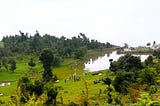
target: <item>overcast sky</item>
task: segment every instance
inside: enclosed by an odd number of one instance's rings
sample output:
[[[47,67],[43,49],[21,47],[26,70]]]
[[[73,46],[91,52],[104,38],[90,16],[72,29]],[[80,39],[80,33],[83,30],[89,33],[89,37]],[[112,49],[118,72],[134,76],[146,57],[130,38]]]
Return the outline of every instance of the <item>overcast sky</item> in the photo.
[[[76,36],[81,32],[86,34],[87,37],[103,42],[110,42],[115,44],[122,45],[123,43],[127,43],[132,46],[144,45],[148,42],[156,41],[156,43],[160,43],[160,0],[0,0],[0,37],[7,35],[13,35],[18,34],[20,29],[23,32],[27,32],[33,35],[37,29],[41,35],[45,33],[60,37],[62,35],[67,37]]]

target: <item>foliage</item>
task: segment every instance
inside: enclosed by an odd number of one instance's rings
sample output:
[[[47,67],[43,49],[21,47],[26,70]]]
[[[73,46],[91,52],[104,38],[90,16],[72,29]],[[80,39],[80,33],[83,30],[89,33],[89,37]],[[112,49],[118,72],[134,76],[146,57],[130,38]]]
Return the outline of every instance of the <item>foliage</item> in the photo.
[[[11,61],[10,59],[8,63],[10,64],[10,69],[13,73],[16,68],[16,61],[13,59],[11,59]]]
[[[113,72],[116,72],[118,69],[118,62],[114,61],[115,62],[110,62],[110,65],[109,70]]]
[[[51,104],[54,106],[56,106],[56,98],[58,93],[57,89],[53,88],[50,88],[47,92],[47,96],[48,98],[46,102],[46,104],[50,105]]]
[[[159,106],[160,105],[160,101],[152,101],[150,96],[149,93],[145,92],[141,92],[140,98],[139,98],[138,102],[133,105],[138,106]]]
[[[39,58],[40,61],[42,62],[44,70],[42,78],[43,78],[43,81],[47,82],[51,80],[53,75],[52,72],[52,66],[53,62],[52,64],[53,60],[53,54],[51,49],[44,49]]]
[[[39,80],[35,80],[34,82],[34,86],[32,87],[34,87],[33,91],[35,95],[39,97],[44,91],[43,86],[44,88],[44,83]]]
[[[29,66],[31,67],[35,67],[36,64],[35,63],[32,58],[31,58],[29,62],[28,63]]]
[[[148,56],[148,57],[145,61],[145,63],[148,67],[148,65],[152,65],[153,63],[153,57],[152,56]]]
[[[82,59],[80,58],[84,57],[85,53],[86,55],[87,50],[84,46],[83,48],[77,49],[76,50],[74,54],[74,58],[78,59]]]
[[[110,86],[110,85],[112,81],[110,78],[107,78],[103,79],[103,81],[106,85]]]
[[[129,87],[128,90],[131,100],[133,103],[137,102],[140,96],[140,91],[137,89],[136,89]]]
[[[131,71],[135,71],[139,70],[143,68],[142,65],[140,58],[141,57],[132,56],[131,54],[127,54],[123,56],[122,56],[116,61],[113,62],[112,67],[112,71],[117,71],[119,69],[126,71],[129,71],[127,72]]]
[[[21,99],[23,95],[21,94],[21,90],[19,86],[15,91],[14,94],[14,96],[11,96],[11,103],[8,104],[11,106],[39,106],[37,105],[42,106],[43,105],[45,100],[46,100],[46,97],[44,96],[40,96],[42,97],[37,98],[37,96],[33,94],[34,95],[29,95],[29,101],[28,99],[27,103],[23,104],[25,103],[21,103]]]
[[[150,85],[156,84],[155,83],[155,75],[156,77],[154,70],[152,69],[146,68],[148,69],[144,69],[140,71],[141,84],[142,83],[146,83]]]
[[[68,104],[71,101],[75,102],[75,104],[71,102],[70,104],[73,105],[77,104],[78,99],[81,105],[88,105],[94,105],[98,104],[101,105],[107,103],[105,102],[111,103],[124,104],[129,105],[133,102],[139,102],[136,104],[140,105],[141,99],[145,99],[146,104],[158,105],[159,101],[153,101],[155,98],[151,99],[156,92],[159,96],[159,87],[158,83],[159,77],[159,65],[157,61],[152,58],[148,57],[144,66],[143,67],[141,63],[139,57],[135,57],[128,54],[122,57],[117,61],[110,60],[111,64],[110,70],[111,70],[110,76],[107,78],[104,70],[102,76],[92,76],[90,72],[83,76],[83,70],[79,69],[75,71],[70,68],[73,63],[75,63],[75,60],[69,61],[69,59],[73,59],[70,57],[76,57],[76,59],[81,59],[86,53],[82,53],[86,50],[91,49],[102,49],[106,47],[106,44],[99,43],[98,41],[94,40],[91,41],[85,37],[85,35],[81,34],[77,37],[73,37],[72,39],[68,39],[64,37],[58,38],[48,35],[41,36],[38,32],[33,36],[27,37],[21,31],[21,36],[17,35],[17,36],[7,38],[5,42],[8,42],[9,46],[8,38],[15,45],[13,42],[18,43],[17,47],[15,47],[8,49],[6,43],[4,43],[4,48],[2,48],[8,55],[9,51],[13,51],[13,54],[24,53],[36,53],[38,57],[41,52],[40,59],[44,68],[44,73],[46,69],[45,77],[42,77],[47,81],[43,82],[41,80],[37,80],[41,75],[42,68],[40,63],[35,59],[36,64],[38,76],[34,77],[35,79],[28,78],[31,77],[26,70],[28,69],[27,64],[28,60],[33,56],[23,60],[19,59],[24,62],[23,64],[17,61],[18,59],[14,58],[19,66],[17,71],[16,68],[16,73],[12,73],[12,76],[17,77],[13,79],[12,78],[8,78],[7,81],[14,81],[16,86],[16,81],[20,76],[25,74],[27,76],[19,80],[19,84],[17,88],[19,88],[18,98],[13,98],[12,104],[17,103],[21,105],[27,106],[34,105],[44,105],[43,103],[53,104],[57,103],[59,106],[60,97],[63,97],[64,105]],[[58,66],[62,59],[66,59],[65,57],[70,58],[64,61],[68,64],[61,64],[62,66],[53,68],[55,75],[59,78],[60,76],[60,82],[55,83],[50,80],[53,79],[52,70],[52,66]],[[2,57],[1,64],[1,69],[5,71],[4,67],[6,66],[7,71],[8,63],[10,58]],[[69,76],[76,72],[76,74],[81,77],[82,81],[75,82],[69,79]],[[143,98],[140,94],[142,89],[149,93],[149,99]],[[3,76],[4,71],[1,74],[1,80],[4,81],[3,78],[7,80],[3,77],[10,77],[6,70],[5,72],[7,75]],[[102,84],[101,85],[102,81],[109,86],[105,94],[106,85]],[[59,85],[60,89],[56,90],[55,85]],[[113,99],[118,95],[121,97],[116,100]],[[146,85],[145,89],[141,88],[140,85]],[[133,98],[133,101],[128,98],[130,94]],[[23,50],[22,46],[27,48],[23,52],[19,50]],[[96,84],[92,84],[95,80],[100,82]],[[43,89],[46,85],[50,86],[46,89]],[[9,93],[3,97],[7,97],[11,93]],[[6,87],[0,89],[2,92]],[[129,101],[125,102],[124,97]],[[24,54],[25,59],[28,55]],[[15,38],[21,38],[17,41]],[[111,45],[107,44],[108,48]],[[113,90],[109,87],[114,87]],[[24,39],[21,39],[22,35]],[[45,48],[51,48],[49,49],[43,49]],[[84,87],[84,81],[86,81]],[[135,87],[131,86],[135,84]],[[48,75],[50,79],[48,80]],[[151,63],[154,61],[154,64]],[[84,90],[84,93],[81,91]],[[50,83],[46,82],[50,81]]]
[[[141,70],[143,67],[141,61],[139,57],[133,56],[131,54],[127,54],[123,56],[122,56],[116,61],[112,62],[114,63],[111,62],[110,70],[117,73],[115,73],[116,76],[114,82],[113,80],[113,84],[114,86],[116,91],[121,92],[119,93],[127,94],[128,92],[127,88],[129,87],[131,83],[135,83],[137,78],[138,78],[138,73],[139,71],[137,70]]]
[[[11,96],[11,104],[14,106],[20,106],[21,102],[21,98],[22,96],[20,87],[18,87],[14,92],[14,96]]]
[[[59,66],[61,62],[62,59],[59,57],[55,55],[53,57],[53,63],[52,61],[53,65],[53,68],[55,66]]]
[[[130,46],[126,43],[124,43],[124,48],[128,48]]]
[[[20,102],[21,101],[23,103],[27,103],[25,102],[29,101],[31,95],[32,96],[33,94],[38,97],[43,93],[43,86],[44,86],[43,82],[39,81],[40,80],[35,80],[34,84],[32,84],[32,82],[27,77],[23,77],[19,80],[18,87],[20,87],[21,93],[22,94]]]
[[[118,62],[118,68],[122,69],[126,71],[129,71],[134,68],[138,70],[138,69],[142,69],[142,65],[141,62],[140,57],[132,56],[131,54],[127,54],[119,58],[117,62]]]
[[[147,43],[146,46],[150,47],[151,43]]]
[[[154,56],[159,59],[160,59],[160,50],[156,50],[153,52],[153,56]]]
[[[88,49],[98,49],[111,48],[113,45],[108,42],[105,44],[106,43],[101,43],[96,40],[91,40],[88,38],[87,38],[85,34],[81,33],[76,38],[75,36],[70,39],[67,38],[63,36],[59,38],[52,36],[48,34],[42,35],[37,31],[36,32],[34,35],[30,36],[29,36],[27,32],[26,34],[20,31],[20,34],[15,35],[13,36],[9,36],[3,37],[2,41],[1,43],[3,44],[3,48],[0,48],[0,56],[9,56],[13,53],[28,53],[32,54],[33,53],[39,55],[43,49],[47,48],[51,48],[54,52],[54,54],[58,54],[58,56],[63,57],[72,57],[76,51],[82,47],[86,47]]]
[[[126,82],[128,81],[128,83],[129,84],[123,83],[122,87],[123,89],[123,86],[126,87],[127,93],[129,90],[129,94],[125,93],[119,93],[113,90],[112,91],[109,95],[108,94],[108,89],[106,94],[104,92],[106,88],[106,85],[102,84],[102,80],[101,82],[97,84],[93,84],[94,79],[95,80],[98,80],[104,78],[106,78],[106,70],[104,71],[100,71],[103,73],[102,76],[92,76],[91,73],[87,73],[87,75],[85,76],[83,76],[83,71],[81,70],[77,70],[76,73],[81,76],[81,78],[86,80],[87,81],[88,89],[88,99],[89,105],[93,105],[97,104],[101,106],[105,106],[106,102],[110,102],[110,101],[112,98],[112,104],[109,105],[114,105],[115,101],[117,104],[130,105],[131,105],[132,100],[129,97],[130,93],[129,88],[134,87],[133,89],[138,88],[134,91],[132,93],[136,95],[134,96],[136,100],[134,101],[137,102],[140,96],[136,96],[140,90],[136,91],[137,89],[141,89],[138,85],[140,84],[136,78],[136,82],[131,82],[127,80],[127,81],[125,79],[124,82]],[[78,105],[79,104],[83,102],[77,102],[79,99],[80,95],[82,95],[82,91],[83,89],[86,94],[85,86],[81,86],[84,85],[84,80],[76,82],[69,80],[68,79],[66,83],[65,84],[64,79],[67,79],[68,77],[69,76],[75,72],[75,71],[71,69],[68,67],[71,62],[68,61],[71,61],[67,59],[68,64],[66,63],[65,62],[65,66],[57,67],[54,68],[54,72],[57,76],[59,78],[60,76],[60,82],[56,83],[49,83],[50,87],[52,87],[55,85],[62,86],[62,88],[58,90],[58,94],[56,98],[57,104],[57,105],[61,105],[60,102],[60,97],[63,97],[63,105],[66,105],[70,102],[68,101],[72,101]],[[35,99],[39,100],[39,98],[43,104],[47,99],[46,90],[44,90],[44,94],[40,96],[38,98],[33,91],[32,95],[27,96],[30,98],[25,104],[32,104],[36,103]],[[157,67],[158,62],[157,64],[155,61],[155,64],[150,66],[147,66],[151,72],[153,72],[154,77],[159,75],[155,75],[154,72],[156,72],[158,68],[155,69],[151,67]],[[113,80],[113,83],[109,86],[113,87],[112,84],[114,84],[114,80],[120,70],[115,73],[111,73],[109,77],[109,78]],[[151,85],[146,85],[145,91],[150,92],[153,88],[147,87]],[[25,69],[23,70],[28,69],[27,64],[26,64],[29,58],[30,60],[30,57],[24,61],[26,65]],[[139,70],[138,74],[139,75],[135,77],[141,78],[141,70]],[[118,94],[121,98],[117,98],[120,100],[115,100],[115,98]],[[46,99],[41,100],[40,98],[44,95]],[[34,79],[29,82],[34,85]],[[131,85],[129,85],[133,83],[137,84],[133,86]],[[153,95],[159,95],[158,91],[157,93]],[[157,85],[157,89],[159,89],[159,85]],[[101,95],[99,92],[101,87]],[[7,96],[11,94],[12,93],[8,93]],[[110,97],[110,94],[111,94],[111,99],[108,97]],[[32,101],[32,103],[29,103],[29,101]],[[127,94],[128,95],[123,95],[123,94]],[[1,97],[0,99],[3,98],[5,97]],[[36,67],[39,65],[38,63]],[[151,101],[155,100],[157,99],[154,99]],[[38,68],[41,69],[41,68],[42,67]],[[41,74],[42,73],[38,74],[41,75]],[[3,90],[4,89],[0,90],[3,91]],[[20,71],[21,72],[24,70]],[[128,79],[130,78],[125,78]],[[154,92],[156,91],[151,91]]]
[[[38,99],[37,96],[33,94],[33,95],[30,96],[29,98],[30,98],[27,103],[23,104],[25,106],[43,106],[44,104],[44,100],[45,102],[46,98],[45,96],[40,96]]]
[[[134,73],[135,72],[118,71],[120,72],[117,72],[115,79],[113,82],[113,85],[116,91],[117,91],[124,94],[128,93],[128,92],[127,88],[131,85],[130,84],[136,81],[136,77]]]
[[[88,98],[87,97],[82,95],[81,97],[80,95],[79,101],[82,106],[88,106],[89,102],[88,104]]]
[[[29,95],[32,94],[33,87],[33,83],[32,85],[30,79],[26,78],[28,77],[23,77],[19,80],[18,85],[19,88],[20,86],[21,94],[22,95],[20,99],[21,99],[20,102],[25,103],[29,100]]]

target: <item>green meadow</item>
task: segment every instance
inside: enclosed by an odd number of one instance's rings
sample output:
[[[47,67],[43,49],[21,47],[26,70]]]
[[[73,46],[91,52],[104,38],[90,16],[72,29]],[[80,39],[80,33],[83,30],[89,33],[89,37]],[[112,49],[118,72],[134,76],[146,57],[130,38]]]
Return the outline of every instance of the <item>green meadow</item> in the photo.
[[[86,106],[83,103],[87,102],[89,106],[96,106],[94,105],[103,106],[116,106],[120,105],[129,106],[145,106],[143,103],[149,104],[150,103],[154,104],[155,101],[158,105],[159,103],[160,93],[159,72],[160,66],[157,58],[153,58],[153,63],[147,66],[145,62],[142,63],[143,67],[139,72],[139,76],[136,80],[136,82],[131,83],[127,85],[127,80],[131,78],[130,74],[133,75],[133,73],[129,73],[122,71],[120,76],[116,76],[115,72],[111,72],[108,70],[103,70],[95,72],[90,72],[83,70],[83,64],[86,59],[87,61],[89,57],[87,55],[95,57],[99,55],[103,55],[110,52],[110,50],[106,52],[102,53],[99,49],[95,51],[88,51],[88,53],[84,59],[64,58],[60,65],[52,68],[52,74],[59,79],[55,82],[50,82],[45,84],[58,89],[58,93],[56,98],[57,106],[68,106],[68,104],[73,103],[79,104],[81,106]],[[19,79],[23,77],[28,77],[33,83],[37,79],[42,79],[42,75],[44,70],[42,65],[37,56],[33,55],[16,55],[14,57],[16,61],[16,70],[13,72],[6,70],[4,66],[0,68],[3,70],[0,73],[0,83],[5,83],[9,82],[12,84],[4,86],[0,86],[0,94],[4,94],[0,96],[0,103],[9,103],[11,100],[11,96],[15,94],[17,87]],[[116,91],[115,86],[113,86],[113,83],[117,77],[120,79],[118,84],[124,82],[120,87],[124,85],[123,89],[127,89],[128,93],[124,94]],[[36,62],[36,66],[31,68],[28,64],[31,57]],[[105,78],[109,78],[112,82],[110,86],[101,81]],[[108,103],[109,95],[112,95],[112,103]],[[123,81],[120,81],[124,79],[123,77],[127,78]],[[75,75],[78,79],[75,80]],[[26,104],[25,106],[30,106]],[[151,83],[154,81],[154,84]],[[46,92],[43,93],[46,95]],[[152,105],[155,106],[159,106],[157,105]],[[44,98],[44,96],[43,101],[45,101]],[[127,86],[128,88],[124,87]],[[27,103],[30,104],[30,102]],[[147,106],[153,106],[149,105]]]
[[[100,83],[94,84],[92,83],[96,80],[103,79],[101,78],[106,77],[106,70],[102,71],[101,70],[102,74],[101,76],[95,76],[91,73],[83,70],[83,65],[82,60],[76,60],[69,58],[65,58],[67,59],[64,59],[60,66],[54,67],[53,68],[52,73],[58,77],[59,82],[56,82],[55,81],[54,86],[60,88],[58,89],[57,102],[63,102],[63,104],[67,104],[71,102],[78,103],[79,103],[83,102],[84,98],[89,100],[89,103],[96,103],[100,104],[105,103],[105,99],[106,97],[104,93],[103,93],[107,87],[107,86],[102,83],[102,80]],[[0,81],[1,83],[5,82],[9,82],[12,84],[10,85],[4,86],[0,86],[0,93],[4,94],[1,97],[0,95],[0,100],[3,101],[7,102],[10,101],[10,97],[15,91],[17,87],[18,83],[18,81],[21,77],[26,76],[31,79],[33,80],[37,79],[41,79],[43,71],[43,69],[42,65],[36,56],[26,56],[23,58],[24,56],[17,56],[15,57],[16,61],[16,70],[13,72],[8,71],[4,71],[5,69],[6,68],[2,67],[3,71],[0,72]],[[36,64],[36,66],[32,68],[30,66],[29,68],[28,62],[31,57],[35,60]],[[76,75],[80,77],[80,79],[79,81],[75,81],[72,79],[70,79],[71,76],[76,73]],[[86,91],[87,90],[88,90],[87,94]],[[86,97],[86,95],[88,95],[87,98]],[[76,65],[76,70],[75,68]]]

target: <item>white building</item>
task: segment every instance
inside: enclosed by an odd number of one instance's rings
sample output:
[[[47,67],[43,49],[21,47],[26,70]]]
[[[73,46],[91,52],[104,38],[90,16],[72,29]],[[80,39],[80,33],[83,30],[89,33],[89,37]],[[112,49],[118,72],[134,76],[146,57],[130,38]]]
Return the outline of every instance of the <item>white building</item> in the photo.
[[[129,48],[124,48],[124,52],[128,52],[132,50]]]
[[[156,50],[156,49],[160,49],[160,44],[155,44],[157,45],[153,45],[151,48],[151,49]]]

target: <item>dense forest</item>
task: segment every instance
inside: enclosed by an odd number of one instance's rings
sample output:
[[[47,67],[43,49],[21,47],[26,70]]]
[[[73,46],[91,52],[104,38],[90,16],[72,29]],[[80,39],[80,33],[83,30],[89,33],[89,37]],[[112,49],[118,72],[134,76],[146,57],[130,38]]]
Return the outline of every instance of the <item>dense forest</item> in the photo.
[[[111,48],[113,45],[108,42],[104,43],[101,43],[96,40],[91,40],[88,38],[87,38],[85,34],[81,33],[76,38],[75,36],[70,39],[63,36],[59,38],[57,37],[46,34],[44,35],[40,35],[37,30],[36,32],[37,33],[32,36],[27,33],[26,34],[20,31],[20,35],[10,36],[3,37],[2,42],[4,44],[2,44],[0,52],[0,56],[9,56],[13,54],[14,53],[25,53],[27,54],[34,53],[38,55],[40,54],[42,50],[46,48],[50,48],[53,51],[54,55],[57,55],[61,57],[71,57],[75,56],[75,58],[79,58],[84,56],[84,52],[87,50],[94,49],[98,49]]]

